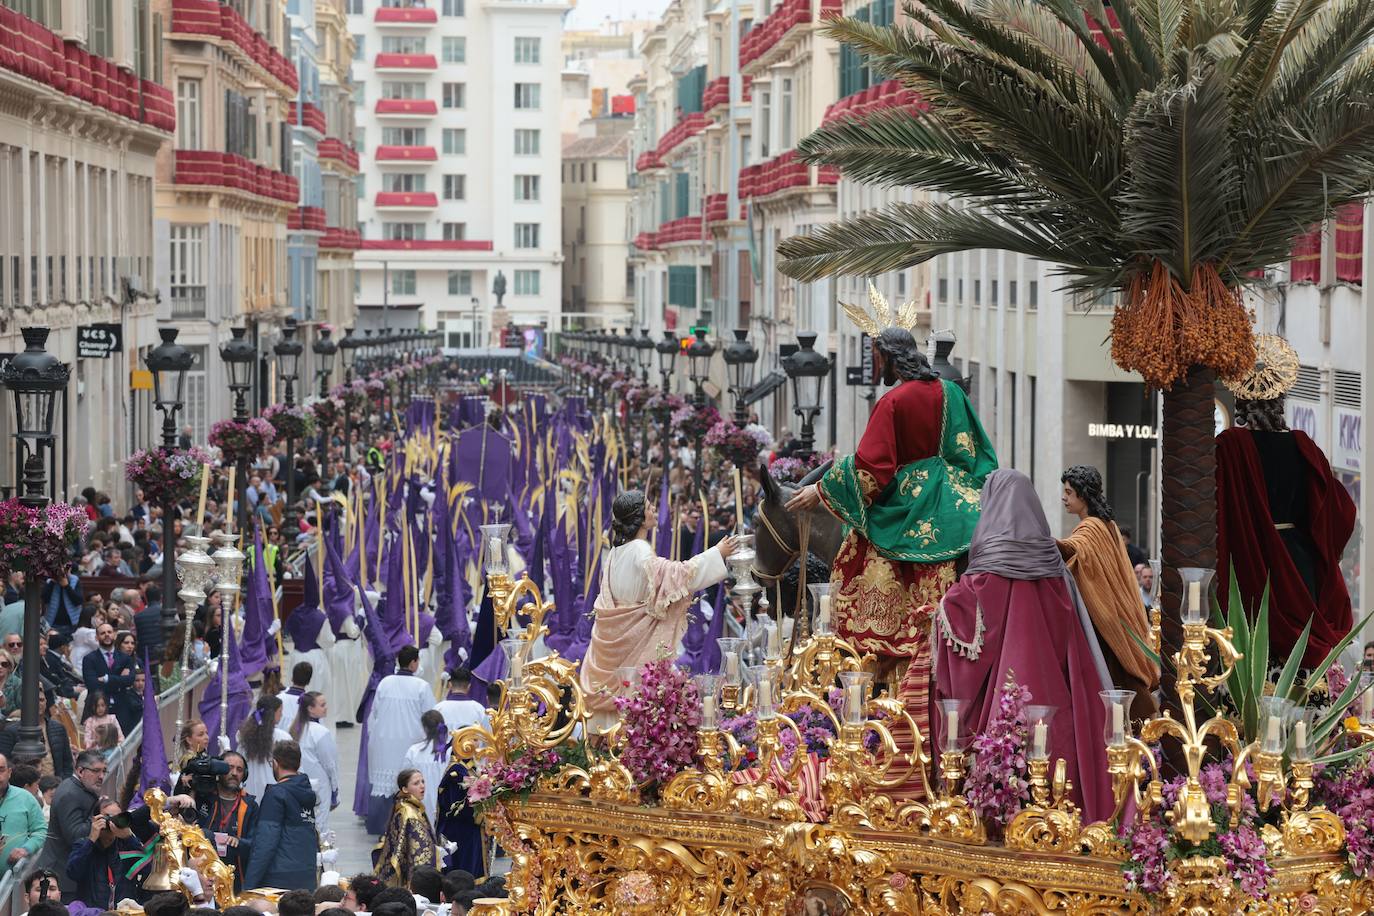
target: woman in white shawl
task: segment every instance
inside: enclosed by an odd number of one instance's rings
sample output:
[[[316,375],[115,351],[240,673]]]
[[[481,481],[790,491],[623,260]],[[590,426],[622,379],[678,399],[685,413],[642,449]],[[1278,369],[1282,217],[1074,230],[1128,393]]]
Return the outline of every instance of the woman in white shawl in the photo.
[[[614,715],[615,675],[619,667],[641,667],[665,652],[675,652],[686,627],[686,612],[695,592],[722,581],[727,575],[725,560],[737,549],[734,537],[727,537],[690,560],[679,562],[656,557],[647,539],[656,522],[641,491],[633,490],[617,495],[612,508],[612,549],[603,562],[600,589],[594,607],[595,619],[590,644],[578,675],[588,706],[597,716],[596,726],[601,727]]]
[[[420,722],[425,734],[425,739],[411,746],[406,753],[404,767],[418,770],[424,776],[425,788],[423,803],[427,818],[432,826],[436,821],[438,790],[449,762],[450,739],[443,715],[437,710],[428,710],[421,717]]]
[[[321,837],[325,836],[328,826],[330,811],[339,804],[339,772],[337,747],[332,731],[322,722],[328,715],[327,701],[323,694],[309,690],[300,698],[297,714],[289,729],[290,735],[299,745],[301,753],[300,772],[309,777],[317,798],[315,817],[317,829]]]

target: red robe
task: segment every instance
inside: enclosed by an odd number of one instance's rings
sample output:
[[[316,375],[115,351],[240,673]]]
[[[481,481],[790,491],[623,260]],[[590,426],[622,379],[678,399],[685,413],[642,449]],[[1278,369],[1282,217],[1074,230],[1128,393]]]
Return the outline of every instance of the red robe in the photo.
[[[1321,449],[1302,431],[1292,432],[1303,462],[1308,519],[1293,522],[1310,536],[1315,556],[1318,587],[1316,598],[1309,592],[1272,518],[1259,451],[1249,430],[1234,427],[1217,436],[1218,592],[1224,613],[1228,604],[1230,569],[1234,566],[1243,603],[1253,617],[1267,583],[1269,590],[1269,624],[1272,658],[1282,665],[1310,619],[1313,624],[1302,665],[1317,666],[1353,626],[1351,601],[1340,565],[1341,555],[1354,530],[1356,506],[1343,485],[1335,478]]]

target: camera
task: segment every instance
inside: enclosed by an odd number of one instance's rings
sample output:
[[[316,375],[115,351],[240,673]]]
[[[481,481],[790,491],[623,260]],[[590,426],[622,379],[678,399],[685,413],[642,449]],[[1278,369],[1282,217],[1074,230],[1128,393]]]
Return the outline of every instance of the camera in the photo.
[[[190,759],[183,768],[183,777],[188,777],[193,794],[198,795],[211,795],[217,791],[217,779],[230,771],[229,765],[220,759],[210,757],[207,753],[203,751]]]
[[[123,811],[106,819],[109,825],[118,829],[127,830],[132,828],[132,815],[127,811]]]

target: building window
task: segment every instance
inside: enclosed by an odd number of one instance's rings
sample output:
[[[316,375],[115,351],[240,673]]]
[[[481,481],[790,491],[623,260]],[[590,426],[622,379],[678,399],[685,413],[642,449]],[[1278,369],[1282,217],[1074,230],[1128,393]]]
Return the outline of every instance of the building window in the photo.
[[[403,173],[383,173],[383,186],[385,191],[409,193],[425,192],[425,174]]]
[[[470,270],[448,271],[448,295],[471,295],[472,289],[472,275]]]
[[[466,38],[461,36],[445,36],[442,40],[442,49],[443,63],[466,63]]]
[[[206,226],[202,225],[171,225],[170,230],[170,288],[173,318],[206,318],[205,249]]]
[[[531,110],[540,108],[540,84],[534,83],[515,83],[514,88],[514,107],[519,110]]]
[[[443,0],[442,9],[442,15],[452,17],[465,17],[465,0]]]
[[[514,223],[515,249],[535,249],[539,247],[539,231],[540,227],[538,223]]]
[[[465,108],[465,83],[457,82],[445,82],[443,86],[443,109],[460,109]]]
[[[387,240],[401,241],[425,240],[425,227],[424,223],[406,222],[383,222],[383,238]]]
[[[382,37],[382,53],[419,54],[425,54],[427,46],[425,36],[398,36],[388,35]]]
[[[465,200],[465,174],[445,174],[443,178],[443,199],[458,201]]]
[[[514,179],[515,187],[515,201],[539,201],[539,175],[515,175]]]
[[[536,37],[516,37],[514,47],[514,62],[518,64],[540,64],[540,39]]]
[[[466,151],[466,130],[459,128],[446,128],[442,130],[443,153],[447,155],[464,155]]]
[[[414,146],[426,146],[425,135],[425,127],[383,127],[382,145]]]
[[[790,148],[793,141],[792,135],[793,129],[793,80],[785,77],[782,82],[779,141],[779,148],[784,149]]]
[[[177,148],[187,150],[201,150],[202,125],[201,112],[201,81],[193,79],[178,79],[177,84]]]
[[[113,57],[113,21],[112,0],[87,0],[87,49],[91,54],[108,58]]]
[[[591,178],[592,182],[597,182],[597,163],[593,162],[592,167]]]
[[[365,35],[359,34],[353,35],[355,42],[355,49],[353,59],[359,61],[365,59]]]
[[[442,225],[443,237],[444,241],[461,241],[466,239],[466,224],[462,222],[444,222]]]
[[[391,100],[420,100],[425,98],[425,83],[416,81],[383,81],[381,98]]]
[[[515,129],[514,148],[515,155],[524,155],[537,156],[540,152],[540,131],[536,129]]]
[[[516,269],[514,273],[514,295],[538,295],[540,291],[540,270],[522,270]]]
[[[348,0],[347,11],[349,15],[362,15],[365,9],[363,9],[365,0]]]
[[[390,275],[390,292],[394,295],[404,295],[411,296],[416,295],[416,270],[391,270]]]

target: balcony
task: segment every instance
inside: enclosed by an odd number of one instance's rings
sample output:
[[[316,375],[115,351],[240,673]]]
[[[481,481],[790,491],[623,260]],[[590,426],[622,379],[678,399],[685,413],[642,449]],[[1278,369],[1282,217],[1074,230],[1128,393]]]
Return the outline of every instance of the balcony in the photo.
[[[259,165],[242,156],[214,151],[175,150],[174,184],[224,188],[240,191],[245,194],[295,206],[300,196],[298,180],[294,176]]]
[[[438,114],[437,102],[430,99],[379,99],[374,106],[374,111],[376,115],[393,116],[433,117]]]
[[[724,193],[710,195],[706,198],[704,214],[705,221],[708,225],[718,223],[728,222],[731,218],[729,211],[729,193]],[[741,206],[738,219],[744,220],[743,206]]]
[[[215,0],[173,0],[171,23],[169,38],[193,36],[212,39],[241,55],[262,69],[294,93],[299,89],[299,78],[294,65],[261,34],[253,29],[242,16],[230,6]]]
[[[374,24],[390,27],[419,26],[424,27],[437,24],[438,20],[438,13],[436,9],[416,6],[403,8],[381,7],[375,11]]]
[[[718,106],[729,105],[729,76],[722,76],[712,80],[706,85],[702,98],[702,109],[708,113]]]
[[[701,242],[704,237],[704,225],[702,215],[677,218],[661,225],[655,235],[656,246],[661,247],[665,245],[689,242]]]
[[[335,227],[326,227],[323,234],[317,242],[318,249],[328,249],[344,251],[354,251],[360,249],[362,242],[360,232],[356,229],[346,229]]]
[[[471,251],[480,251],[489,252],[493,250],[493,242],[480,240],[425,240],[369,239],[362,241],[361,248],[365,250],[415,251],[448,251],[452,252]]]
[[[779,56],[790,42],[790,34],[793,29],[813,22],[812,4],[818,0],[784,0],[782,4],[741,38],[739,50],[739,66],[742,70],[757,62],[762,66],[766,63],[764,59]],[[819,0],[819,17],[823,19],[842,15],[842,0]]]
[[[415,54],[384,52],[376,55],[374,59],[374,69],[378,71],[423,72],[432,72],[438,69],[437,57],[432,54]]]
[[[430,192],[396,192],[377,192],[374,201],[374,206],[378,208],[403,209],[434,208],[439,205],[437,194]]]
[[[428,146],[379,145],[376,149],[374,156],[377,162],[410,163],[436,162],[438,157],[436,147]]]
[[[701,133],[709,123],[706,113],[696,112],[687,115],[661,136],[654,150],[644,152],[636,159],[636,171],[647,171],[665,167],[664,158],[674,149],[687,140]]]
[[[206,288],[202,286],[172,286],[171,291],[171,320],[190,319],[206,319]]]
[[[656,232],[641,232],[635,238],[632,243],[634,247],[640,251],[652,251],[660,249]]]
[[[289,105],[289,119],[292,124],[314,131],[322,138],[327,132],[325,115],[322,110],[311,102],[299,103],[293,100]]]
[[[637,172],[644,172],[664,168],[664,164],[658,156],[656,150],[649,150],[642,153],[637,157],[635,167]]]
[[[323,207],[301,206],[291,213],[288,218],[288,230],[292,231],[317,232],[326,232],[326,216]]]
[[[344,144],[342,140],[335,138],[326,138],[318,142],[317,149],[317,157],[321,162],[332,161],[355,173],[360,169],[360,158],[358,152],[350,146]]]
[[[897,80],[888,80],[842,98],[828,107],[823,118],[823,126],[847,118],[861,119],[874,111],[898,108],[908,108],[923,109],[927,106],[918,94],[906,88]]]
[[[737,185],[740,201],[768,197],[786,192],[803,193],[835,185],[839,179],[839,170],[832,167],[813,168],[797,158],[794,151],[789,151],[772,159],[746,167],[739,172]]]

